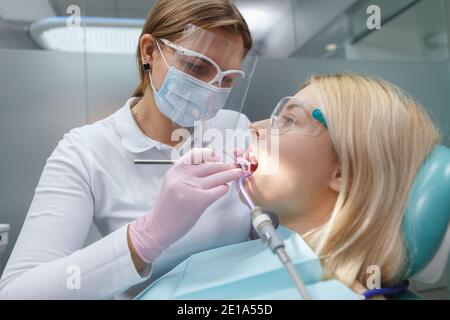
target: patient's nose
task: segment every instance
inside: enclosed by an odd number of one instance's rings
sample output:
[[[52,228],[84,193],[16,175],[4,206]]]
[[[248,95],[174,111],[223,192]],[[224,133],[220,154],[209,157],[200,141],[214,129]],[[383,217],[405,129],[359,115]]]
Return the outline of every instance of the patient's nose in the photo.
[[[270,128],[270,124],[268,119],[266,120],[265,120],[254,122],[250,124],[250,129],[254,135],[255,134],[258,138],[260,138],[267,135],[266,131]]]
[[[269,129],[270,127],[270,123],[269,119],[265,119],[265,120],[258,121],[251,123],[250,128],[253,130],[265,129]]]

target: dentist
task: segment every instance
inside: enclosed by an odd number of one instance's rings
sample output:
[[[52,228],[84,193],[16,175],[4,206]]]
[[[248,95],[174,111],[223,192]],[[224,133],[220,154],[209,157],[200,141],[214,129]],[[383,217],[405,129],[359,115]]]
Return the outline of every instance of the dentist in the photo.
[[[136,159],[167,159],[179,146],[179,141],[173,141],[172,134],[175,129],[187,128],[192,132],[197,120],[208,127],[220,129],[231,125],[232,119],[240,119],[236,127],[246,129],[249,123],[247,118],[232,111],[220,110],[224,105],[237,79],[245,77],[240,64],[253,43],[246,22],[231,2],[224,0],[159,0],[148,16],[141,35],[137,55],[141,81],[133,96],[125,105],[109,117],[89,125],[74,129],[65,135],[46,162],[21,232],[0,281],[0,299],[86,299],[129,298],[193,253],[247,240],[250,229],[250,218],[245,207],[227,184],[239,178],[241,170],[223,162],[207,148],[194,149],[187,153],[170,169],[166,166],[137,166],[132,162]],[[85,247],[85,241],[92,222],[96,226],[103,237],[99,240]]]

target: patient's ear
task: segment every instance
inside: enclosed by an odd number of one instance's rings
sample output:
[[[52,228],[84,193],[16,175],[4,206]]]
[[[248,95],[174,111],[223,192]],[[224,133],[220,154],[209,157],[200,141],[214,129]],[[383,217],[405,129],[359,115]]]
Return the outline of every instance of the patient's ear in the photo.
[[[339,167],[337,167],[333,173],[332,177],[329,182],[329,188],[336,192],[340,192],[341,188],[341,180],[342,182],[341,175],[341,168]]]

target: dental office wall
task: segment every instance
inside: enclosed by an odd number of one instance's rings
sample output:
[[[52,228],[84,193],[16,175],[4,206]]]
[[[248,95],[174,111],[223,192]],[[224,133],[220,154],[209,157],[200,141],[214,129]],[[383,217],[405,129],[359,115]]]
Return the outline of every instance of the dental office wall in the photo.
[[[66,53],[33,49],[33,43],[15,36],[15,44],[7,49],[0,49],[0,222],[11,225],[9,245],[0,257],[0,270],[1,274],[18,236],[46,160],[62,136],[72,128],[91,123],[107,116],[122,106],[132,93],[138,79],[134,55],[119,54],[98,54]],[[443,53],[427,52],[413,41],[398,41],[404,33],[393,33],[391,22],[382,33],[370,35],[367,41],[337,50],[344,55],[332,59],[308,58],[304,58],[314,45],[309,39],[299,39],[299,32],[280,32],[266,38],[279,39],[264,46],[272,58],[264,57],[259,60],[243,111],[253,121],[268,117],[279,98],[296,93],[304,79],[312,73],[355,72],[377,76],[392,81],[409,92],[416,99],[423,104],[444,133],[444,143],[450,147],[450,66],[447,47]],[[449,297],[446,285],[450,282],[449,271],[437,285],[431,287],[415,283],[416,289],[428,292],[428,297]],[[405,30],[418,23],[410,11],[393,22],[400,26],[396,30]],[[86,244],[94,242],[100,235],[94,226],[86,239]],[[309,43],[304,50],[295,51],[294,41]],[[277,51],[281,48],[289,50],[290,58],[278,57]],[[302,1],[303,9],[306,4],[312,6],[320,4],[317,0]],[[356,1],[346,0],[345,7],[349,6]],[[309,38],[319,38],[313,31]],[[327,0],[320,3],[335,3],[335,0]],[[4,38],[5,34],[0,33],[0,45]],[[297,24],[297,28],[306,28],[305,24]],[[414,13],[427,12],[423,8]],[[288,38],[281,42],[283,34]],[[301,16],[291,18],[299,20]],[[450,5],[446,11],[450,12]]]

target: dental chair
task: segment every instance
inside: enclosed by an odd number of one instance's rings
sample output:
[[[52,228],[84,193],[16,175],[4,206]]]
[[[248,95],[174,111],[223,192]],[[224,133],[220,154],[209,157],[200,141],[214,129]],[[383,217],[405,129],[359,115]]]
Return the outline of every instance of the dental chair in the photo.
[[[446,267],[450,249],[450,149],[443,146],[437,146],[430,154],[420,169],[416,176],[406,205],[403,223],[403,230],[409,258],[410,266],[406,278],[430,284],[436,283],[443,275]],[[420,297],[410,291],[391,297],[397,299],[420,299]]]

